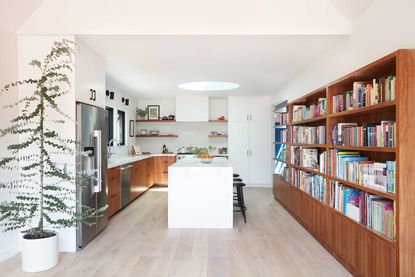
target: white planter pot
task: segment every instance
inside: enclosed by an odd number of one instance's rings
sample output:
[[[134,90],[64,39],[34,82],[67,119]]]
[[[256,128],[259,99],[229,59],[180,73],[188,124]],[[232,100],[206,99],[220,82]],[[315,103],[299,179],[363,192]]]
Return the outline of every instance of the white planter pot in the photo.
[[[51,237],[39,239],[28,239],[22,238],[22,270],[26,272],[38,272],[47,270],[56,266],[58,262],[58,236],[56,232],[55,235]]]

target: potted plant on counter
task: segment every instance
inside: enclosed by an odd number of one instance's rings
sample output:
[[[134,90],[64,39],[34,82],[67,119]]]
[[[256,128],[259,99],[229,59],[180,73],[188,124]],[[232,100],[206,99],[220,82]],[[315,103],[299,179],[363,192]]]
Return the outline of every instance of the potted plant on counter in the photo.
[[[24,87],[31,92],[26,97],[20,97],[19,101],[5,107],[18,107],[21,113],[10,121],[10,126],[0,130],[0,136],[19,135],[19,142],[7,146],[7,155],[0,157],[0,169],[18,171],[18,178],[11,180],[0,180],[0,189],[14,196],[12,200],[0,202],[0,227],[5,232],[19,229],[23,234],[21,247],[22,253],[22,267],[24,271],[31,272],[43,271],[53,267],[58,263],[58,235],[55,229],[75,226],[79,222],[90,224],[90,220],[98,215],[102,215],[107,207],[96,209],[84,207],[77,211],[76,196],[77,184],[80,178],[94,178],[91,173],[77,173],[75,169],[76,141],[62,136],[62,125],[67,121],[73,121],[59,106],[58,99],[69,92],[70,82],[67,75],[73,68],[72,58],[74,51],[73,42],[66,40],[54,42],[51,50],[42,61],[38,60],[31,61],[30,65],[39,71],[38,77],[15,82],[5,85],[0,94],[11,93],[10,89],[14,87]]]

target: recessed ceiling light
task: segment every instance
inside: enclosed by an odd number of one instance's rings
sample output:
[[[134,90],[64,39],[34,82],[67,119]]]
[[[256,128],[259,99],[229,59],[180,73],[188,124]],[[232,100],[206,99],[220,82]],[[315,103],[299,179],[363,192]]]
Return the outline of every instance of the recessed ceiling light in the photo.
[[[199,82],[193,82],[185,83],[178,85],[179,88],[187,90],[198,91],[215,91],[230,90],[235,89],[240,87],[240,85],[235,83],[228,82],[208,81],[201,81]]]

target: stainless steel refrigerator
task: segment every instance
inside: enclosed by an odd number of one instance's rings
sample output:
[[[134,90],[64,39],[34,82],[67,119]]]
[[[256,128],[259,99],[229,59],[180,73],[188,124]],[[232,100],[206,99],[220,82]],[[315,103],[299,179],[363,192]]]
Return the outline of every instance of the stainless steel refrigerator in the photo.
[[[81,182],[81,186],[77,191],[77,210],[80,211],[83,206],[98,208],[105,206],[107,203],[107,185],[105,171],[107,167],[107,145],[108,141],[107,134],[107,113],[105,109],[100,108],[81,103],[77,103],[76,108],[76,120],[77,122],[76,135],[79,146],[80,153],[77,158],[77,166],[78,172],[83,172],[94,176],[96,178],[79,178],[77,182]],[[91,226],[79,223],[77,227],[77,249],[80,250],[103,230],[107,226],[108,220],[106,213],[102,216],[94,217],[95,224]]]

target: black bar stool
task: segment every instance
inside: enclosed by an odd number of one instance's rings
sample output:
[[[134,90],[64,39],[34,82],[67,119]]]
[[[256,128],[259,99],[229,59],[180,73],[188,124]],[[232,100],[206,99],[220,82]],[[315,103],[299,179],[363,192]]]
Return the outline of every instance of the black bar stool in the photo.
[[[234,203],[234,207],[240,208],[233,211],[235,212],[241,212],[244,218],[244,222],[246,223],[246,214],[247,208],[246,208],[244,200],[243,187],[246,186],[242,179],[238,178],[240,174],[234,174],[233,185],[235,189],[236,187],[236,192],[234,192],[234,195],[233,200],[237,203]]]

